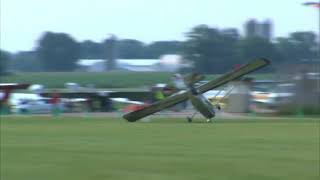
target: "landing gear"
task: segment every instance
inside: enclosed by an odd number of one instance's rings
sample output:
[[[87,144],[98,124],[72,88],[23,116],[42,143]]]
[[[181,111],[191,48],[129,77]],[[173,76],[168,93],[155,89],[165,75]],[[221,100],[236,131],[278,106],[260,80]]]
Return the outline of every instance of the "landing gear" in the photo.
[[[216,108],[219,110],[221,110],[221,108],[220,104],[216,104]]]
[[[190,116],[187,116],[187,119],[189,123],[191,123],[193,118],[197,113],[197,111],[195,112]]]

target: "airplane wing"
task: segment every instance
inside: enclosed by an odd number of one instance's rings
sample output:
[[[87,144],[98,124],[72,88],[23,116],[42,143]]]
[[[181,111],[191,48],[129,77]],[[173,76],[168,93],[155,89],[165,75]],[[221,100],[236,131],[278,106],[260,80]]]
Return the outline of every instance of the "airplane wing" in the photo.
[[[129,113],[124,115],[123,118],[124,118],[130,122],[134,122],[142,118],[157,112],[163,109],[170,107],[183,101],[187,100],[188,96],[188,91],[181,91],[177,93],[164,99],[142,109],[135,111]]]
[[[259,69],[271,63],[270,62],[268,59],[261,58],[242,66],[241,67],[222,76],[214,80],[210,81],[207,83],[202,85],[197,88],[198,92],[201,93],[201,94],[218,87],[238,78],[249,73]]]
[[[30,85],[31,84],[27,84],[13,83],[0,83],[0,90],[8,90],[23,89],[27,89]]]
[[[215,80],[213,80],[205,84],[200,86],[198,89],[199,93],[203,93],[220,86],[251,72],[261,68],[269,64],[269,60],[265,59],[258,59],[254,61],[243,66],[236,70],[230,72]],[[181,91],[161,101],[159,101],[149,106],[142,109],[125,114],[123,117],[124,118],[130,122],[134,122],[142,118],[172,106],[188,99],[188,91]]]

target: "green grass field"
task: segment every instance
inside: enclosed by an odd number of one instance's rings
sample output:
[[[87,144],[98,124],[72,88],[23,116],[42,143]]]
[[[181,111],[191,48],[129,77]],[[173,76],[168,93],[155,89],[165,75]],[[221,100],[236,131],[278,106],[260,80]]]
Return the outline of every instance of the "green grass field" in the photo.
[[[129,123],[119,119],[111,119],[80,117],[1,117],[1,167],[0,180],[56,180],[60,179],[73,180],[103,179],[126,180],[139,180],[143,179],[162,180],[166,179],[197,180],[210,180],[214,179],[225,180],[315,180],[319,178],[319,148],[320,122],[316,119],[303,120],[295,119],[278,119],[268,120],[264,119],[238,120],[219,120],[211,124],[203,123],[199,120],[189,125],[184,119],[175,119],[157,120],[150,122]]]
[[[157,83],[168,83],[171,81],[172,73],[162,72],[105,72],[101,73],[87,72],[47,72],[29,73],[23,72],[25,73],[18,73],[6,76],[2,76],[0,79],[0,83],[20,83],[43,84],[47,88],[64,88],[64,84],[67,82],[74,82],[80,84],[81,86],[85,86],[89,84],[94,84],[98,88],[133,88],[153,85]],[[271,74],[258,74],[252,76],[259,79],[270,78],[274,76]],[[211,75],[207,76],[207,80],[217,77],[217,75]]]

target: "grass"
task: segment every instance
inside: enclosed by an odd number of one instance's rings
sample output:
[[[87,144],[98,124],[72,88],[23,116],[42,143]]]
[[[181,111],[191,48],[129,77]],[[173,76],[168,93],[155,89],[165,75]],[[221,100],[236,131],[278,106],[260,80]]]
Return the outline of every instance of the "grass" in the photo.
[[[42,84],[48,88],[63,88],[66,82],[74,82],[80,84],[81,86],[85,86],[90,84],[94,84],[97,88],[109,88],[138,87],[156,83],[167,82],[170,78],[171,74],[158,72],[159,73],[141,72],[140,73],[134,72],[109,72],[105,73],[83,72],[41,72],[37,73],[20,73],[14,74],[1,78],[1,82],[31,83],[32,84]]]
[[[211,124],[202,123],[198,120],[192,124],[187,124],[184,119],[166,119],[149,122],[128,123],[121,119],[78,117],[30,117],[9,117],[1,118],[1,168],[0,179],[7,180],[44,180],[54,180],[61,179],[74,180],[101,179],[129,180],[152,179],[182,179],[191,180],[195,179],[244,180],[252,179],[267,180],[299,180],[303,179],[314,180],[319,178],[319,139],[320,125],[318,120],[302,120],[278,119],[268,120],[262,119],[217,121]]]
[[[153,85],[157,83],[167,83],[171,82],[172,73],[160,72],[106,72],[102,73],[86,72],[40,72],[36,73],[18,73],[0,77],[0,83],[20,83],[41,84],[48,88],[63,88],[66,82],[74,82],[80,84],[81,86],[85,86],[90,84],[94,84],[98,88],[133,88]],[[259,74],[254,76],[259,79],[264,78],[268,78],[273,75],[267,74]],[[216,75],[209,75],[207,80],[218,76]]]

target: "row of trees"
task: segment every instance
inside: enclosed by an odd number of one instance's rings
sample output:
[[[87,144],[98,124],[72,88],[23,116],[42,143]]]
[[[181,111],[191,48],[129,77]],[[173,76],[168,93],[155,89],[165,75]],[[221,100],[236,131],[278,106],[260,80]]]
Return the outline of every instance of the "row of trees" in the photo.
[[[9,63],[10,58],[10,54],[7,52],[0,50],[0,75],[2,75],[5,71],[7,69],[5,69],[7,66],[8,61]]]
[[[187,35],[188,39],[184,43],[185,47],[183,52],[187,59],[192,60],[195,64],[195,68],[199,71],[208,73],[219,72],[223,72],[234,65],[239,65],[258,57],[264,57],[272,60],[273,64],[288,63],[299,63],[302,61],[311,61],[315,60],[320,63],[319,47],[316,42],[316,35],[312,32],[297,32],[291,33],[289,37],[285,37],[277,38],[275,42],[270,42],[265,39],[257,37],[246,38],[242,38],[235,34],[231,34],[225,31],[209,27],[205,25],[201,25],[193,28]]]
[[[7,68],[14,71],[74,71],[77,67],[75,62],[79,59],[113,59],[117,58],[124,59],[155,59],[164,54],[181,54],[181,42],[177,41],[157,41],[150,44],[146,44],[140,41],[132,39],[118,39],[114,36],[107,38],[101,42],[95,42],[90,40],[86,40],[82,42],[78,42],[68,34],[64,33],[60,33],[46,32],[39,38],[38,45],[34,51],[29,51],[19,52],[15,54],[12,54],[2,51],[9,57],[0,61],[8,61]]]
[[[240,37],[237,31],[229,31],[213,28],[206,25],[199,25],[190,30],[186,35],[187,39],[184,41],[158,41],[150,44],[146,44],[138,40],[130,39],[118,39],[113,36],[101,42],[96,42],[89,40],[78,42],[68,34],[64,33],[59,33],[47,32],[39,39],[37,48],[33,51],[29,52],[22,52],[11,55],[7,52],[1,51],[1,68],[6,67],[2,63],[6,60],[12,69],[23,71],[71,71],[77,68],[76,63],[77,59],[113,59],[117,58],[126,59],[155,59],[164,54],[181,54],[188,60],[193,62],[197,71],[208,73],[219,73],[231,68],[232,66],[242,64],[247,61],[258,57],[264,57],[272,59],[274,63],[296,63],[305,60],[310,60],[319,59],[318,48],[316,41],[316,35],[312,32],[294,32],[288,37],[282,37],[273,42],[258,37],[244,38]]]
[[[117,58],[124,59],[155,59],[164,54],[181,53],[181,42],[177,41],[157,41],[150,44],[146,44],[140,41],[133,39],[116,39],[116,54]],[[100,43],[94,42],[90,40],[87,40],[80,43],[80,48],[81,50],[80,57],[84,59],[105,59],[106,57],[108,47],[106,45],[109,39],[107,39]]]

